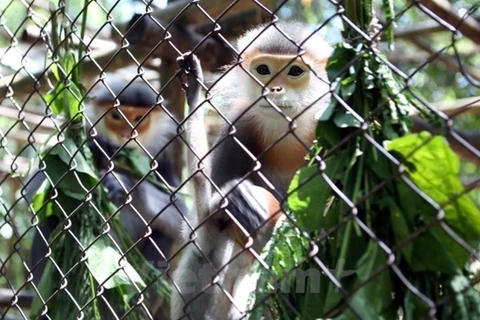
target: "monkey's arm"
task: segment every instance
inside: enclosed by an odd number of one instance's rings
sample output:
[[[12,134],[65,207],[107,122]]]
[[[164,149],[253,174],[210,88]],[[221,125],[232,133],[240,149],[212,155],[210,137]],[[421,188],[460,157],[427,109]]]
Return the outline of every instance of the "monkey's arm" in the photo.
[[[197,214],[200,222],[205,219],[214,219],[219,228],[230,222],[232,218],[240,223],[237,227],[251,234],[266,221],[265,208],[259,208],[258,203],[264,202],[265,193],[258,193],[251,182],[238,180],[253,167],[253,162],[249,155],[243,150],[233,137],[228,136],[228,126],[223,127],[221,137],[228,137],[217,146],[213,156],[213,163],[211,164],[208,157],[204,159],[208,151],[208,147],[202,107],[203,103],[200,83],[203,77],[199,60],[192,53],[187,53],[178,60],[180,66],[188,75],[188,85],[186,89],[187,101],[190,113],[187,123],[187,142],[193,152],[189,152],[188,162],[191,174],[194,175],[193,181],[196,198]],[[211,190],[211,185],[206,176],[210,176],[220,189],[221,195]],[[225,196],[228,201],[228,205],[222,205]],[[206,168],[201,172],[197,172],[202,166]],[[250,141],[246,141],[248,145],[255,145]],[[239,136],[240,139],[245,141],[246,137]],[[226,212],[214,213],[220,209]],[[239,131],[244,133],[245,129]]]
[[[123,173],[115,172],[116,179],[112,173],[101,171],[100,174],[103,178],[103,183],[108,190],[109,200],[118,206],[122,206],[121,215],[122,221],[132,237],[134,242],[144,235],[147,225],[156,231],[160,232],[173,239],[176,239],[180,233],[183,217],[187,215],[187,209],[184,203],[181,199],[174,199],[157,187],[146,180],[139,181]]]
[[[208,213],[208,204],[211,194],[211,186],[206,177],[210,176],[210,172],[211,167],[209,159],[206,155],[208,151],[208,143],[204,121],[203,108],[203,100],[201,94],[201,86],[200,84],[203,80],[203,75],[198,57],[190,53],[189,52],[176,60],[183,71],[188,73],[188,80],[186,92],[187,103],[189,107],[189,114],[186,123],[186,139],[189,150],[187,150],[187,163],[189,172],[192,176],[192,182],[194,187],[194,191],[197,215],[201,219],[205,218]]]

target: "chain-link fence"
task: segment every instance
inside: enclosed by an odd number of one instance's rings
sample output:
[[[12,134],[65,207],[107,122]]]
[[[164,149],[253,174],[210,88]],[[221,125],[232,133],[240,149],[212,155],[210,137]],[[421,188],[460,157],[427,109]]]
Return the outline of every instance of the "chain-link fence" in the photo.
[[[476,251],[480,238],[480,121],[480,4],[475,0],[359,1],[213,1],[132,1],[107,0],[46,2],[5,0],[0,5],[0,319],[304,319],[480,319],[479,263]],[[198,57],[203,71],[199,71],[191,54]]]

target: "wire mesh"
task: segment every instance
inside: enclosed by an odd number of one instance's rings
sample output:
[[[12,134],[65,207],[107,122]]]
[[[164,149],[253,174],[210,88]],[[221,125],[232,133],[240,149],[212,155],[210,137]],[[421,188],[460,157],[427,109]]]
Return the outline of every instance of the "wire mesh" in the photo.
[[[477,244],[480,239],[479,195],[480,133],[477,110],[480,105],[480,9],[475,1],[461,1],[451,4],[441,0],[386,2],[370,9],[353,1],[140,1],[96,0],[75,3],[7,0],[0,8],[0,319],[60,319],[64,318],[141,319],[235,319],[239,318],[294,319],[328,318],[347,319],[470,319],[480,315]],[[188,137],[188,127],[201,112],[209,144],[206,155]],[[186,106],[186,97],[197,84],[203,88],[200,107]],[[197,79],[188,58],[199,56],[205,79]],[[233,205],[237,196],[247,199],[240,216]],[[262,25],[258,33],[236,40],[244,31]],[[368,23],[351,17],[368,17],[374,11],[377,17]],[[307,21],[300,29],[285,21]],[[250,64],[258,55],[270,63]],[[293,94],[283,101],[284,87]],[[268,189],[266,210],[261,196]],[[394,37],[395,50],[388,50]],[[264,189],[253,189],[249,182]]]

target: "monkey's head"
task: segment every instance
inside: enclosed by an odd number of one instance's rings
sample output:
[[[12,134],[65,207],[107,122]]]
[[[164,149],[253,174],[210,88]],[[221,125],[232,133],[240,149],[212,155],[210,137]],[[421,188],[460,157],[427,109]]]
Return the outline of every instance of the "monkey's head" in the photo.
[[[237,65],[224,76],[218,83],[218,88],[214,88],[214,93],[219,95],[222,100],[227,100],[227,105],[241,105],[246,108],[254,104],[249,113],[255,116],[270,119],[277,119],[285,116],[294,117],[308,109],[314,113],[327,105],[329,97],[328,93],[329,89],[325,68],[328,58],[332,52],[331,48],[320,35],[313,34],[309,27],[300,23],[279,23],[272,25],[262,25],[245,33],[238,41],[238,48],[241,54],[241,64]]]
[[[143,83],[137,82],[130,83],[121,81],[114,81],[108,85],[112,92],[103,85],[93,93],[94,99],[87,108],[87,116],[101,136],[106,136],[110,141],[119,146],[128,141],[127,147],[132,148],[141,148],[139,144],[134,141],[134,139],[146,148],[152,145],[158,145],[160,140],[170,138],[173,131],[174,121],[166,115],[163,109],[157,102],[157,96],[149,86]]]

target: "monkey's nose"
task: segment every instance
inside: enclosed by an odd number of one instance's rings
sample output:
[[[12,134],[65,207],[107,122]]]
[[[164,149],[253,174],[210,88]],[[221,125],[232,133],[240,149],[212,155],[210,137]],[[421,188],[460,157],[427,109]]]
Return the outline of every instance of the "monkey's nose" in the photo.
[[[129,129],[122,129],[120,133],[120,137],[123,139],[127,139],[131,137],[131,130]]]
[[[270,88],[270,93],[276,95],[283,94],[285,93],[285,89],[283,87],[279,86],[275,86]]]

